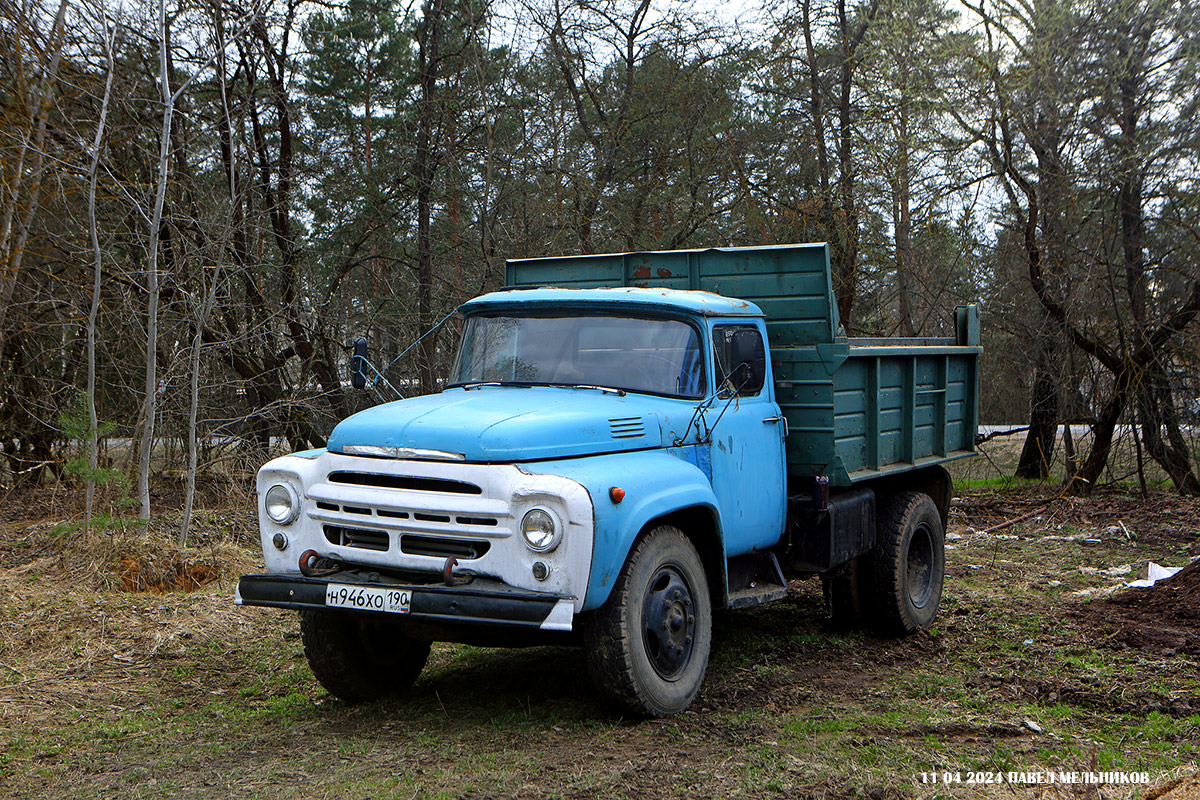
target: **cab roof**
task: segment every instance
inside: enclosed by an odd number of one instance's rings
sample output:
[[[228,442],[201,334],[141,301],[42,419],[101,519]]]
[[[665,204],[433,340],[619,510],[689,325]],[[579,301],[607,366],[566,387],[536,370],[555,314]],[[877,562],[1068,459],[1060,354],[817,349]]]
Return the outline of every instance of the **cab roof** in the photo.
[[[675,310],[707,316],[763,316],[761,309],[753,303],[705,291],[634,287],[571,289],[552,287],[506,289],[486,294],[465,303],[462,307],[463,313],[472,313],[484,310],[511,310],[570,305],[594,309],[614,306],[639,307],[648,310]]]

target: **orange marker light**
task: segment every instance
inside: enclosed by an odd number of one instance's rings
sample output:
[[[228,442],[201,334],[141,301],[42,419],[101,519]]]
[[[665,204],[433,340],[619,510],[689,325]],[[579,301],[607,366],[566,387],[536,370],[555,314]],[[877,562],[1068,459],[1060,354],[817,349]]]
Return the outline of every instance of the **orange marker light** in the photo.
[[[612,487],[609,492],[610,498],[614,504],[620,503],[624,498],[626,494],[624,489],[617,487]]]

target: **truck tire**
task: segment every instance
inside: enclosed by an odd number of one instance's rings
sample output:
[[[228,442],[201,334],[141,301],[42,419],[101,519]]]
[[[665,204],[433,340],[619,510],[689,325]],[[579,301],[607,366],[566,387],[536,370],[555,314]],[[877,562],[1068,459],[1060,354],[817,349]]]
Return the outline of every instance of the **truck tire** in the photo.
[[[665,525],[656,527],[638,541],[625,564],[608,601],[585,621],[583,632],[588,670],[598,689],[620,708],[639,716],[666,717],[682,711],[694,701],[703,681],[710,652],[712,615],[708,583],[700,557],[689,539],[676,527]]]
[[[859,557],[851,560],[832,573],[821,576],[822,588],[826,611],[830,626],[836,630],[846,630],[854,627],[863,621],[869,601],[866,583],[868,579],[868,568],[864,563],[866,559]]]
[[[877,543],[873,554],[876,623],[882,632],[893,635],[902,635],[929,628],[937,614],[943,587],[945,567],[944,533],[940,515],[934,501],[925,493],[905,491],[884,498],[879,505],[877,519]]]
[[[299,612],[305,656],[314,675],[324,688],[337,697],[349,703],[365,702],[409,688],[419,675],[429,657],[430,643],[411,639],[389,622],[355,614],[317,610],[303,610]]]

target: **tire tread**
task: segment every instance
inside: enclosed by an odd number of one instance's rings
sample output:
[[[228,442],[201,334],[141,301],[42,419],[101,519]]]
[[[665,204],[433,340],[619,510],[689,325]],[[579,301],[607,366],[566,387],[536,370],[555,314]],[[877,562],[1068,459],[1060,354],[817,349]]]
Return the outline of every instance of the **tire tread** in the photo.
[[[887,497],[877,508],[877,545],[872,555],[873,569],[873,587],[877,596],[872,604],[876,625],[885,634],[902,636],[919,630],[922,626],[908,614],[905,596],[905,568],[900,562],[903,536],[911,518],[923,511],[931,511],[938,523],[936,533],[944,536],[936,506],[928,495],[915,491],[901,491]],[[944,557],[941,572],[939,582],[944,576]]]
[[[368,622],[352,615],[319,610],[301,610],[299,614],[304,653],[314,675],[325,689],[342,700],[352,703],[365,702],[408,688],[418,677],[429,655],[430,644],[412,639],[386,625],[368,631]]]
[[[675,713],[681,709],[665,707],[639,685],[634,656],[640,645],[640,631],[630,629],[630,615],[623,612],[631,602],[641,602],[633,596],[637,587],[631,586],[632,565],[641,562],[653,548],[660,548],[664,542],[672,541],[685,547],[695,555],[703,578],[703,568],[691,542],[683,532],[674,526],[664,525],[656,528],[636,542],[605,605],[592,612],[583,625],[586,662],[591,680],[609,700],[622,709],[641,717],[662,717]],[[693,591],[707,599],[707,583],[703,580]],[[711,606],[705,610],[707,624],[711,622]],[[705,649],[703,656],[706,662],[708,653]]]

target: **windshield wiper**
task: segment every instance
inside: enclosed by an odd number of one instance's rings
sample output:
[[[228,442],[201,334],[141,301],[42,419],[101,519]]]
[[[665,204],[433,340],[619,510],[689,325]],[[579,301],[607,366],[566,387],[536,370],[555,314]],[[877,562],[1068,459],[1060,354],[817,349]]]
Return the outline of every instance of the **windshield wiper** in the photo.
[[[611,393],[622,397],[626,395],[626,391],[621,389],[597,385],[574,384],[569,387],[577,389],[588,389],[597,390],[602,392]]]
[[[449,389],[452,388],[462,388],[466,390],[485,387],[510,387],[527,388],[535,386],[543,386],[562,385],[557,384],[523,381],[469,381],[459,383],[449,384],[443,388]]]
[[[488,386],[496,386],[505,385],[498,381],[473,381],[468,382],[449,384],[444,389],[459,388],[466,390]]]
[[[590,389],[622,396],[627,394],[626,390],[612,387],[587,384],[573,384],[552,382],[530,381],[472,381],[460,383],[450,384],[443,388],[462,388],[466,390],[484,387],[503,386],[527,388],[536,386],[570,388],[577,389]]]

